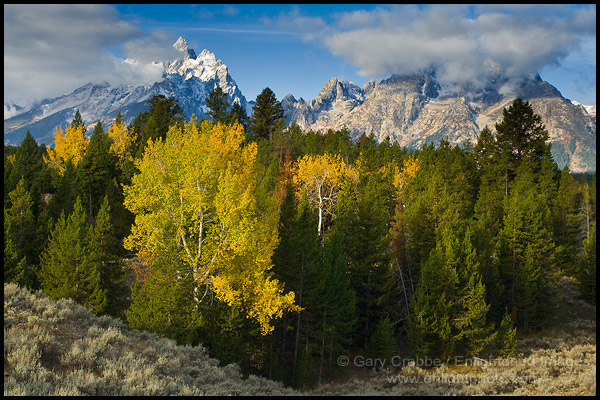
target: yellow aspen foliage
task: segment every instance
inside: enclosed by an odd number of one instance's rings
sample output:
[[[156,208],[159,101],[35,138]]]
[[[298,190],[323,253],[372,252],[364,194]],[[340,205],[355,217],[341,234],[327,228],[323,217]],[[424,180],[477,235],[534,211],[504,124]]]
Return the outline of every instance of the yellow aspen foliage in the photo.
[[[368,169],[368,165],[365,161],[363,152],[361,151],[358,158],[356,159],[355,164],[356,168],[359,172],[360,173],[370,173],[370,170]]]
[[[411,179],[415,177],[420,165],[418,157],[412,155],[404,161],[401,169],[396,168],[394,176],[394,184],[398,189],[406,182]]]
[[[8,166],[14,164],[14,163],[16,159],[16,153],[14,153],[5,158],[5,160],[4,165],[6,169],[7,167]]]
[[[117,155],[121,168],[126,160],[131,157],[131,150],[133,143],[135,143],[137,136],[133,127],[129,133],[125,124],[121,119],[120,123],[116,121],[112,124],[107,133],[112,141],[110,148],[110,150],[113,154]]]
[[[61,126],[54,133],[54,148],[47,148],[48,157],[44,156],[44,161],[48,166],[59,169],[59,174],[63,174],[68,160],[70,159],[76,167],[85,153],[89,138],[84,134],[83,125],[68,126],[64,132]]]
[[[332,215],[339,192],[346,183],[357,183],[359,174],[357,170],[352,166],[346,163],[339,154],[335,155],[325,154],[323,155],[306,155],[299,159],[294,170],[294,182],[297,187],[299,192],[306,192],[308,199],[312,206],[316,207],[319,213],[318,228],[319,236],[322,232],[324,215]]]
[[[294,303],[294,292],[283,295],[283,286],[270,276],[271,257],[278,242],[277,219],[259,217],[255,191],[259,178],[255,166],[257,147],[254,142],[242,147],[244,133],[242,125],[202,124],[200,129],[193,118],[183,129],[172,127],[168,132],[165,140],[149,141],[142,159],[136,161],[136,166],[140,172],[132,177],[132,185],[124,187],[125,205],[136,216],[131,232],[124,242],[126,248],[137,252],[139,258],[149,264],[166,252],[177,259],[187,269],[181,273],[191,273],[199,287],[210,289],[219,300],[246,311],[247,316],[259,322],[263,335],[273,330],[270,320],[281,316],[283,311],[299,309]]]

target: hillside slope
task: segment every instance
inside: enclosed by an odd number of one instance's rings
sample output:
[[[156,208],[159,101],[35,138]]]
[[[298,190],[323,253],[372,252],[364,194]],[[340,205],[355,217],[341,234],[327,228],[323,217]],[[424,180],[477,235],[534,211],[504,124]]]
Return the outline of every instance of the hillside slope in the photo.
[[[92,395],[96,396],[119,395],[293,395],[298,393],[278,383],[254,376],[244,380],[236,364],[219,367],[219,362],[211,358],[203,347],[179,346],[172,340],[160,338],[155,335],[127,328],[124,324],[113,318],[96,316],[81,306],[71,301],[53,301],[41,293],[33,294],[13,284],[4,284],[4,395]]]
[[[475,363],[466,361],[457,365],[426,369],[411,365],[375,372],[368,368],[347,367],[342,381],[325,384],[307,392],[299,392],[272,381],[254,376],[244,379],[237,365],[219,366],[219,362],[211,358],[203,347],[179,346],[173,340],[160,338],[153,334],[127,328],[121,321],[108,317],[97,317],[83,307],[69,300],[54,302],[41,293],[33,294],[13,284],[4,284],[4,395],[288,395],[409,395],[418,396],[443,395],[596,395],[596,308],[578,298],[575,280],[563,277],[555,288],[555,303],[552,310],[551,328],[529,335],[520,334],[516,354],[508,359],[489,359]]]

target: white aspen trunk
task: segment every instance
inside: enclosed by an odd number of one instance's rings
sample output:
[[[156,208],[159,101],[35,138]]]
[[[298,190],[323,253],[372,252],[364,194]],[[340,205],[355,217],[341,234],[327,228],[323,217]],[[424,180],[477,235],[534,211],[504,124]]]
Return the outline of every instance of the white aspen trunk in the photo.
[[[318,230],[318,235],[321,236],[322,223],[323,205],[323,198],[321,192],[321,187],[320,185],[318,190],[319,206],[319,211]]]
[[[319,212],[318,229],[318,235],[321,236],[322,218],[322,209],[320,204],[319,208]]]

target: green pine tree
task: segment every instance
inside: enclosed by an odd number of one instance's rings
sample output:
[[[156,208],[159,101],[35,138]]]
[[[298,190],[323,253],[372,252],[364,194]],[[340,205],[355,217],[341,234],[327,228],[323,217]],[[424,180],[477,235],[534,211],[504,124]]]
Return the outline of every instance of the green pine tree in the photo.
[[[362,177],[362,181],[356,189],[350,185],[346,186],[339,194],[332,234],[344,238],[341,242],[348,260],[348,268],[352,287],[355,292],[361,294],[357,299],[359,343],[364,348],[378,321],[388,313],[393,311],[390,299],[393,295],[394,283],[393,275],[390,266],[390,256],[388,248],[390,242],[389,229],[390,213],[386,201],[388,197],[390,188],[379,174],[370,174]]]
[[[234,102],[229,111],[229,123],[233,123],[237,121],[239,123],[243,126],[245,130],[247,130],[248,124],[248,117],[246,109],[238,102]]]
[[[33,202],[29,193],[26,189],[25,179],[21,179],[14,190],[9,193],[9,197],[11,206],[7,211],[8,233],[17,247],[18,258],[21,259],[25,256],[30,255],[31,244],[33,237],[32,233],[34,229],[35,223],[33,212]]]
[[[298,300],[297,304],[305,309],[298,312],[294,317],[294,321],[292,373],[294,377],[298,369],[299,356],[301,351],[301,344],[300,339],[310,321],[311,314],[306,307],[312,300],[312,280],[311,273],[319,262],[322,250],[316,228],[318,220],[312,211],[307,198],[304,196],[298,201],[296,214],[289,220],[291,224],[282,226],[281,231],[286,239],[286,247],[278,248],[273,255],[275,263],[285,263],[287,271],[282,280],[286,283],[287,288],[294,291]],[[294,197],[293,188],[289,185],[286,199],[291,202]],[[283,261],[280,255],[286,248],[290,250],[289,259]],[[282,214],[284,210],[285,202],[282,206]],[[285,219],[281,222],[285,223]]]
[[[74,127],[79,126],[83,127],[83,133],[85,134],[87,129],[82,119],[79,109],[77,109],[71,124],[72,129]]]
[[[561,172],[560,182],[556,197],[553,199],[554,203],[554,235],[557,247],[556,252],[556,258],[557,268],[561,271],[567,274],[572,275],[576,274],[577,262],[577,254],[581,248],[580,233],[580,216],[579,211],[582,204],[583,194],[573,176],[569,171],[568,166],[565,166]]]
[[[482,283],[486,289],[486,301],[490,306],[490,315],[492,320],[500,322],[504,308],[502,301],[502,293],[504,289],[499,276],[498,264],[494,255],[499,231],[503,228],[504,206],[504,199],[508,192],[506,178],[500,157],[500,149],[487,125],[479,135],[477,143],[474,149],[476,162],[478,166],[479,178],[480,182],[478,187],[477,198],[474,206],[473,237],[473,243],[477,251],[481,266],[481,275]]]
[[[33,289],[37,287],[35,259],[37,255],[34,245],[35,221],[33,211],[33,202],[29,193],[26,189],[25,179],[21,179],[14,190],[9,193],[10,208],[6,209],[5,216],[5,250],[11,255],[8,260],[8,266],[5,267],[5,280],[13,281],[17,282],[26,287]]]
[[[52,220],[58,220],[62,211],[66,214],[70,214],[73,208],[73,205],[77,196],[78,179],[77,168],[69,158],[66,163],[64,172],[62,176],[55,175],[55,184],[56,190],[52,195],[48,207]]]
[[[38,145],[28,130],[26,136],[18,147],[14,156],[14,162],[5,163],[4,179],[5,201],[9,201],[8,193],[14,190],[21,179],[24,179],[26,184],[25,189],[31,194],[34,210],[37,210],[40,206],[40,200],[42,194],[50,191],[51,181],[51,173],[49,169],[43,161],[43,156],[45,149],[44,145]]]
[[[35,270],[39,272],[39,264],[40,256],[45,248],[48,246],[49,240],[54,224],[54,220],[51,218],[49,208],[44,208],[40,213],[36,221],[33,241],[32,245],[34,250],[32,253],[33,257],[32,262],[36,264]],[[36,283],[35,290],[39,289],[39,281],[36,273],[35,282]]]
[[[140,279],[131,287],[131,303],[125,314],[130,327],[150,331],[176,340],[181,344],[191,344],[195,338],[196,332],[202,321],[202,315],[197,303],[194,299],[194,294],[198,288],[196,283],[190,273],[186,273],[182,265],[175,260],[166,257],[154,262],[147,270],[140,275]]]
[[[314,264],[310,274],[310,291],[306,302],[308,323],[306,327],[309,334],[315,338],[314,347],[319,359],[318,381],[320,384],[327,374],[332,372],[337,366],[332,362],[342,355],[351,343],[350,335],[354,329],[356,321],[356,295],[350,284],[347,271],[347,260],[340,242],[341,238],[337,237],[329,237],[324,244],[322,256],[320,262]]]
[[[279,123],[284,119],[284,112],[280,102],[277,99],[273,91],[267,87],[256,97],[256,103],[253,107],[253,113],[249,122],[249,129],[256,140],[261,138],[269,140],[278,127],[283,129],[283,124]]]
[[[86,214],[78,197],[72,213],[68,218],[62,213],[53,230],[47,247],[42,253],[40,261],[40,279],[43,291],[52,299],[71,298],[98,314],[103,311],[106,303],[106,294],[102,286],[100,271],[96,266],[89,262],[87,241],[86,239],[87,233]]]
[[[386,361],[384,365],[390,366],[393,362],[393,358],[396,354],[398,349],[397,341],[395,335],[394,328],[391,321],[387,315],[378,322],[372,335],[371,335],[368,348],[369,348],[370,357]]]
[[[145,146],[149,139],[156,140],[159,138],[165,139],[168,130],[170,126],[180,124],[183,120],[183,111],[178,104],[178,100],[172,97],[168,98],[162,94],[152,97],[149,101],[150,109],[142,114],[140,119],[134,120],[134,124],[139,140],[135,154],[135,158],[140,158],[143,153]]]
[[[579,255],[579,263],[578,278],[580,282],[580,291],[584,299],[595,305],[596,303],[596,274],[597,270],[596,259],[596,223],[594,222],[591,229],[590,237],[585,239],[583,243],[583,250]]]
[[[294,387],[302,390],[306,390],[314,387],[317,380],[318,368],[318,360],[315,359],[311,345],[307,343],[303,349],[302,349],[298,365],[295,376]]]
[[[453,324],[456,330],[455,339],[458,347],[468,357],[479,355],[486,345],[493,340],[496,334],[493,330],[493,325],[487,323],[488,312],[491,306],[486,303],[486,289],[481,280],[480,267],[475,250],[471,241],[471,232],[468,228],[462,244],[463,262],[458,274],[459,280],[458,288],[459,298]]]
[[[77,182],[78,180],[77,192],[86,208],[89,221],[92,224],[94,216],[98,213],[102,199],[107,191],[113,180],[118,174],[117,165],[117,158],[110,150],[110,139],[107,134],[103,131],[101,123],[99,121],[91,137],[85,153],[77,168]]]
[[[535,185],[534,176],[528,164],[524,163],[519,169],[511,188],[510,195],[506,198],[505,207],[504,227],[500,232],[497,246],[501,277],[505,288],[504,305],[517,312],[518,326],[527,329],[531,327],[539,327],[543,321],[549,294],[549,287],[553,263],[554,244],[551,230],[551,214],[538,187]]]
[[[207,114],[215,124],[220,122],[221,123],[225,123],[229,122],[230,116],[228,111],[229,105],[227,98],[227,94],[220,87],[216,87],[209,95],[206,99],[206,105],[208,109]]]
[[[4,272],[4,282],[13,282],[18,284],[21,286],[26,286],[27,280],[25,276],[26,262],[26,256],[19,260],[17,247],[14,242],[10,234],[9,227],[9,216],[6,207],[4,207],[4,262],[3,266]]]
[[[103,311],[113,316],[117,317],[121,316],[125,308],[126,300],[128,293],[128,289],[125,282],[126,276],[120,259],[117,255],[119,251],[119,245],[115,236],[111,222],[108,195],[106,195],[95,219],[95,225],[89,227],[87,240],[88,246],[88,262],[95,266],[100,272],[100,278],[102,283],[102,287],[105,291],[107,300],[105,309]]]
[[[452,309],[454,305],[452,300],[457,281],[456,271],[451,268],[444,260],[444,250],[442,245],[438,244],[431,254],[429,258],[421,267],[421,273],[414,296],[411,301],[411,311],[406,328],[408,341],[414,357],[423,358],[427,357],[441,360],[443,363],[452,355],[455,344],[451,328]]]
[[[543,124],[540,116],[534,113],[530,103],[518,97],[509,108],[503,110],[503,120],[495,125],[497,134],[496,138],[502,158],[506,160],[505,164],[505,173],[509,182],[514,176],[519,165],[524,161],[528,161],[534,163],[531,165],[540,165],[543,156],[547,152],[546,143],[549,139],[549,135]]]
[[[516,334],[517,328],[513,326],[510,313],[506,309],[505,313],[500,324],[495,341],[495,350],[494,355],[501,357],[509,357],[513,355],[516,349],[517,341]]]

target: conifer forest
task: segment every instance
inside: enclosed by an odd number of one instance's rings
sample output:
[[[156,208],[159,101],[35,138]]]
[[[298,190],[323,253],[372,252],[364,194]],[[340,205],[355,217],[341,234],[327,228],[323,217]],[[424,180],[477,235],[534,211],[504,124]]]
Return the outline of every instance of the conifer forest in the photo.
[[[520,339],[552,325],[554,309],[548,305],[560,295],[558,282],[565,277],[575,280],[579,298],[596,305],[596,174],[572,174],[567,167],[560,170],[551,155],[548,132],[527,101],[518,98],[503,111],[503,121],[482,130],[475,142],[452,146],[445,140],[410,150],[388,140],[378,143],[371,134],[352,139],[348,131],[304,132],[295,124],[285,127],[282,105],[268,87],[257,98],[251,117],[218,88],[206,99],[209,119],[186,118],[175,99],[156,95],[129,126],[119,114],[110,127],[83,120],[78,111],[71,123],[54,131],[54,143],[38,144],[29,133],[19,146],[4,146],[4,281],[57,300],[69,298],[99,316],[108,315],[137,330],[151,332],[183,345],[202,346],[224,366],[235,362],[243,374],[260,376],[296,389],[307,389],[336,380],[346,373],[341,356],[351,360],[382,360],[402,359],[425,360],[451,365],[458,358],[511,357]]]

